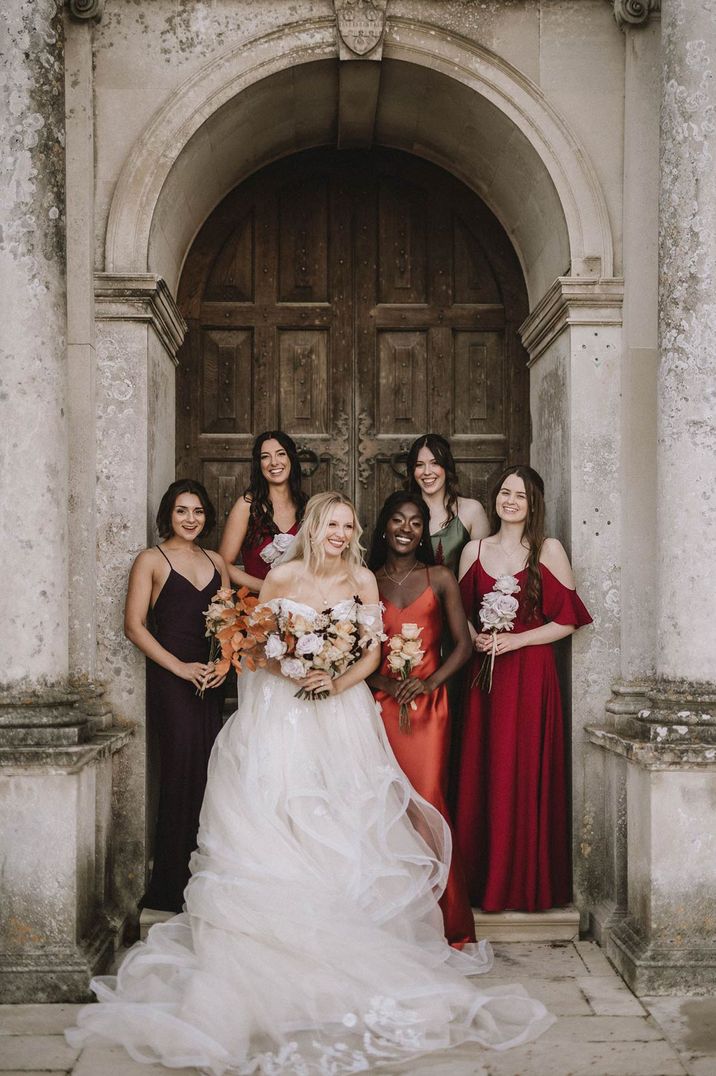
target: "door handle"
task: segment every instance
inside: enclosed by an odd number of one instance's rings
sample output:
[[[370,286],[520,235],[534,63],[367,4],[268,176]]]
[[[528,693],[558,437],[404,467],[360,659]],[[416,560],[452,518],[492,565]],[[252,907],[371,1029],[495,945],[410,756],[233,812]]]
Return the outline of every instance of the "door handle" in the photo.
[[[303,477],[308,478],[313,476],[320,466],[321,462],[319,455],[311,449],[305,447],[300,449],[297,454],[301,465],[301,473]]]

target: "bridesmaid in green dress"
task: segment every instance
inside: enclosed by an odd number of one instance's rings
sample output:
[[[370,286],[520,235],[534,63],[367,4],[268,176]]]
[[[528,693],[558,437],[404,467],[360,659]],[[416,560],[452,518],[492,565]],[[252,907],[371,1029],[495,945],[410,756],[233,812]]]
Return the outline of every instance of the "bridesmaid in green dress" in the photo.
[[[484,507],[478,500],[459,496],[455,463],[448,441],[439,434],[429,433],[418,438],[410,448],[406,461],[410,492],[420,493],[430,512],[430,536],[434,551],[436,563],[446,565],[457,578],[461,552],[468,541],[486,537],[490,530]]]

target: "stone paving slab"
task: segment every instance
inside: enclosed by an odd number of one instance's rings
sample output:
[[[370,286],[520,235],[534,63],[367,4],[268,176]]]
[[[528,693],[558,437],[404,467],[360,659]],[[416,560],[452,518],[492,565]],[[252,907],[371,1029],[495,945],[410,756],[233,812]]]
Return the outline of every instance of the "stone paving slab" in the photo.
[[[0,1038],[0,1071],[15,1070],[25,1071],[42,1070],[69,1071],[79,1056],[79,1050],[69,1046],[61,1035],[53,1035],[7,1035]]]
[[[65,1029],[75,1023],[76,1014],[82,1006],[78,1004],[18,1004],[18,1005],[0,1005],[0,1036],[13,1035],[62,1035]]]
[[[617,975],[613,972],[610,977],[603,976],[580,977],[576,979],[576,984],[585,995],[595,1014],[602,1016],[644,1016],[646,1011],[636,998]]]
[[[474,981],[485,986],[519,983],[559,1019],[538,1041],[500,1054],[471,1044],[379,1071],[397,1076],[687,1076],[716,1076],[716,998],[648,998],[643,1006],[629,991],[602,952],[593,942],[557,943],[502,943],[495,946],[496,960],[494,970]],[[61,1032],[73,1023],[80,1005],[0,1005],[0,1076],[140,1076],[176,1072],[158,1065],[146,1066],[133,1061],[120,1046],[89,1045],[80,1054],[66,1044]],[[184,1076],[199,1076],[198,1070],[182,1069]]]

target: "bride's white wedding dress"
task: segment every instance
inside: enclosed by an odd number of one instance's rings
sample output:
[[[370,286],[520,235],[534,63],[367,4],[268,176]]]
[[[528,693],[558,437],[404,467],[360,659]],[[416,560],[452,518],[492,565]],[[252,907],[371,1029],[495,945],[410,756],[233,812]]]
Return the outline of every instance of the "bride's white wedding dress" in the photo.
[[[545,1008],[518,987],[481,989],[468,977],[490,969],[493,956],[486,941],[459,952],[446,945],[437,901],[445,884],[451,849],[450,833],[441,815],[416,794],[395,762],[371,693],[364,683],[319,702],[297,700],[295,684],[263,670],[241,677],[239,707],[219,735],[214,746],[184,913],[150,929],[147,941],[129,951],[116,977],[95,978],[91,985],[101,1003],[85,1007],[67,1038],[79,1046],[95,1036],[122,1044],[134,1059],[173,1067],[194,1066],[214,1076],[230,1073],[336,1074],[362,1072],[471,1040],[501,1050],[536,1036],[553,1021]],[[335,608],[335,614],[375,620],[379,609],[346,602]],[[288,601],[293,610],[312,617],[312,608]]]

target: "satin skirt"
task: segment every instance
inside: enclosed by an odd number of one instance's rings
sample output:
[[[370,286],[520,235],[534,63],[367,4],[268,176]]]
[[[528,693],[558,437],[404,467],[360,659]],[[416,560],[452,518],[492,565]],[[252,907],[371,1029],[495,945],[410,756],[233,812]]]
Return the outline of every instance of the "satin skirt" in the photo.
[[[502,1050],[536,1036],[553,1022],[545,1007],[516,986],[481,990],[471,978],[490,969],[492,957],[486,941],[456,951],[445,943],[438,901],[446,884],[451,852],[450,832],[440,813],[417,795],[395,762],[371,693],[363,683],[336,697],[314,702],[295,699],[295,684],[261,671],[241,677],[239,708],[215,740],[184,912],[150,930],[147,941],[131,948],[116,977],[99,977],[91,985],[100,1003],[84,1007],[67,1038],[75,1046],[98,1038],[123,1045],[135,1060],[180,1068],[194,1066],[214,1076],[230,1073],[338,1074],[367,1071],[468,1041]]]

